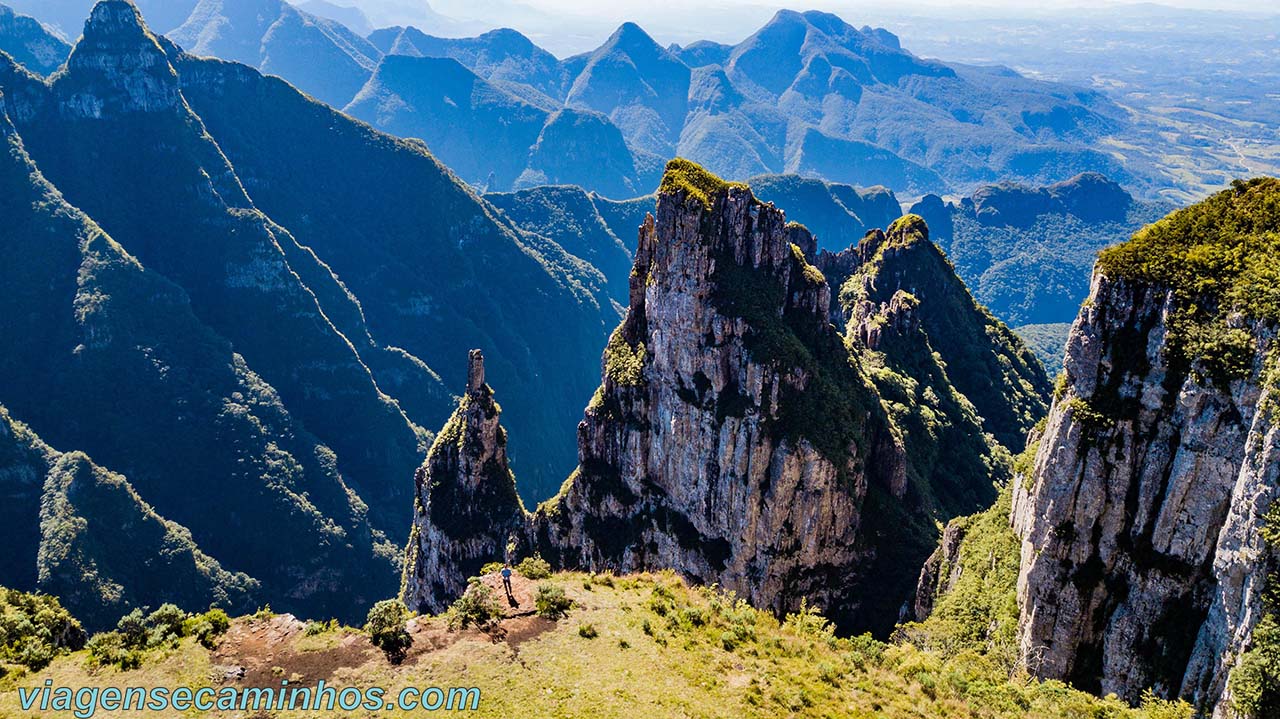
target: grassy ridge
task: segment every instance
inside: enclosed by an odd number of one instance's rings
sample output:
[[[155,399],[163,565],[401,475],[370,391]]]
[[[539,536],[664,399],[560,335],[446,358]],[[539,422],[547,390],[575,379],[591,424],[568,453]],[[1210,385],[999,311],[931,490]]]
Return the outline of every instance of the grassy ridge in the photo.
[[[313,623],[266,649],[271,675],[301,686],[326,676],[330,684],[386,687],[391,697],[402,686],[475,686],[483,690],[479,716],[633,717],[640,709],[654,716],[725,717],[991,718],[1106,717],[1110,719],[1183,719],[1190,716],[1185,707],[1151,700],[1140,710],[1087,695],[1056,682],[1037,682],[1019,674],[1010,675],[996,662],[974,651],[953,656],[904,644],[884,644],[867,638],[837,639],[821,616],[805,612],[779,620],[713,589],[692,589],[670,574],[627,576],[559,574],[547,580],[575,602],[567,617],[555,622],[524,618],[504,621],[498,630],[450,630],[444,617],[418,620],[416,645],[402,665],[392,666],[360,631]],[[241,639],[283,623],[262,613],[235,621],[217,650],[204,649],[194,638],[147,651],[139,670],[90,672],[88,651],[60,657],[44,672],[0,680],[0,715],[17,714],[17,686],[38,686],[48,677],[57,685],[208,685],[216,665],[244,659],[236,655]],[[369,716],[393,717],[410,715],[387,710]],[[300,712],[277,712],[278,719],[305,715]]]

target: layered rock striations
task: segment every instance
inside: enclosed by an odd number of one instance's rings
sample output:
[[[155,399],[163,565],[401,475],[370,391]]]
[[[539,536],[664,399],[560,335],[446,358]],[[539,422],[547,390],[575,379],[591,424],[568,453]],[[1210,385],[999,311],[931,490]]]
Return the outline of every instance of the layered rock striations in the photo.
[[[457,557],[475,565],[503,558],[508,548],[539,553],[556,566],[597,571],[638,571],[672,568],[696,581],[717,584],[774,611],[793,611],[807,598],[845,629],[888,632],[936,538],[936,522],[990,504],[995,482],[1007,477],[1007,458],[968,401],[952,386],[917,314],[922,301],[891,290],[882,304],[877,293],[850,310],[847,334],[832,324],[832,286],[808,260],[817,248],[813,236],[741,185],[725,183],[690,162],[670,162],[658,198],[656,214],[644,222],[629,283],[629,311],[603,353],[603,381],[578,428],[579,467],[555,497],[524,518],[520,536],[510,538],[514,508],[502,503],[463,539],[444,535],[420,498],[418,527],[427,527],[433,540],[411,544],[406,589],[420,606],[440,606],[457,597],[466,578]],[[454,455],[434,451],[419,480],[437,510],[445,498],[462,512],[477,515],[475,464],[460,472]],[[922,222],[917,217],[897,224],[879,245],[924,241]],[[471,454],[486,457],[501,435],[477,431]],[[488,417],[475,398],[468,398],[454,419]],[[868,342],[858,326],[882,325],[881,342]],[[877,288],[876,264],[855,281]],[[854,258],[880,256],[864,247]],[[490,487],[507,487],[506,473]]]
[[[537,546],[561,564],[628,571],[672,567],[703,582],[717,582],[762,606],[790,610],[805,596],[846,616],[853,610],[847,591],[868,551],[860,545],[860,512],[868,484],[902,460],[884,431],[875,393],[860,374],[827,317],[831,291],[821,273],[806,262],[800,245],[813,243],[804,229],[787,223],[782,212],[757,201],[746,187],[723,185],[693,166],[669,169],[655,218],[643,227],[631,282],[630,312],[605,351],[604,381],[579,428],[580,469],[559,497],[539,510]]]
[[[1242,183],[1200,205],[1179,211],[1102,256],[1088,298],[1070,334],[1063,380],[1030,475],[1015,489],[1012,522],[1022,541],[1022,566],[1018,581],[1021,650],[1029,666],[1041,676],[1070,680],[1079,687],[1136,700],[1145,689],[1192,700],[1205,715],[1229,716],[1228,676],[1255,643],[1251,631],[1264,615],[1275,610],[1264,599],[1272,553],[1263,539],[1280,474],[1276,405],[1275,349],[1279,315],[1274,286],[1277,181]]]

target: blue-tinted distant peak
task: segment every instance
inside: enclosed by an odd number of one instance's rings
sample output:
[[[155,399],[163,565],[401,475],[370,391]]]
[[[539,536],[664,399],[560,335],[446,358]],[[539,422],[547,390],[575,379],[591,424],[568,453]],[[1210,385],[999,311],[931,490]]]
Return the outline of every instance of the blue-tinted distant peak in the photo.
[[[605,44],[605,47],[615,47],[627,51],[638,49],[654,49],[661,50],[661,48],[650,35],[634,22],[625,22],[617,29]]]

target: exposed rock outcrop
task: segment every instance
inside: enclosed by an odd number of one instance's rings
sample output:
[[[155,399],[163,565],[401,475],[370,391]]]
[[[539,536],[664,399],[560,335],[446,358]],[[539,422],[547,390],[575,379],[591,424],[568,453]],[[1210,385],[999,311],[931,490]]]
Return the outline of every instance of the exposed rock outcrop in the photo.
[[[889,632],[937,538],[935,523],[991,504],[995,481],[1008,476],[1006,461],[971,404],[952,385],[926,334],[925,302],[900,289],[897,275],[881,272],[886,253],[928,241],[922,221],[911,217],[846,253],[852,305],[839,313],[849,324],[845,333],[832,324],[831,284],[807,259],[817,248],[809,232],[742,185],[725,183],[690,162],[671,162],[658,197],[656,216],[645,219],[629,284],[629,313],[604,350],[602,383],[578,428],[579,466],[558,495],[525,519],[524,535],[510,539],[517,511],[508,503],[483,516],[473,496],[477,483],[436,448],[419,485],[430,488],[419,515],[433,504],[490,522],[463,539],[427,526],[408,556],[419,606],[442,607],[460,594],[468,572],[458,570],[457,556],[472,564],[500,558],[510,542],[561,567],[597,571],[675,570],[695,581],[717,584],[776,612],[794,611],[806,599],[847,631]],[[475,399],[466,399],[460,414],[476,413]],[[473,452],[491,452],[494,440],[484,440]],[[924,274],[945,266],[925,264]]]
[[[1268,550],[1261,529],[1280,482],[1280,432],[1276,429],[1274,361],[1277,330],[1263,295],[1248,292],[1253,270],[1244,271],[1235,289],[1221,289],[1234,279],[1225,271],[1214,281],[1168,283],[1159,272],[1196,272],[1178,253],[1203,254],[1220,242],[1235,244],[1240,267],[1271,262],[1264,240],[1243,239],[1250,232],[1263,233],[1276,219],[1255,201],[1269,191],[1266,184],[1242,184],[1198,207],[1179,212],[1103,258],[1068,343],[1064,384],[1051,412],[1032,473],[1014,492],[1012,523],[1022,540],[1022,567],[1018,582],[1022,654],[1041,676],[1069,680],[1079,687],[1136,700],[1146,688],[1193,701],[1202,712],[1227,717],[1227,703],[1222,700],[1229,673],[1249,644],[1251,631],[1263,614]]]
[[[860,538],[860,514],[868,483],[903,461],[883,430],[874,393],[851,364],[835,329],[828,324],[830,289],[822,275],[806,261],[794,235],[805,232],[741,186],[698,187],[710,177],[688,167],[695,188],[672,184],[659,197],[657,213],[642,229],[631,285],[631,311],[606,350],[603,384],[579,428],[580,468],[561,496],[542,508],[537,518],[538,547],[562,564],[627,571],[674,567],[703,582],[717,582],[761,606],[791,610],[804,596],[846,619],[858,602],[853,587],[869,552]]]
[[[56,70],[66,59],[70,50],[68,43],[48,30],[37,19],[16,12],[5,5],[0,5],[0,50],[8,54],[16,61],[35,73],[46,75]]]
[[[968,527],[961,522],[951,522],[945,527],[939,547],[928,559],[921,571],[915,596],[911,604],[904,607],[903,619],[910,621],[921,621],[930,616],[937,598],[946,593],[953,587],[962,569],[960,562],[960,548],[965,539]]]
[[[470,353],[467,391],[455,413],[437,436],[425,464],[416,474],[415,518],[410,537],[402,593],[403,602],[416,611],[441,612],[448,606],[448,599],[462,595],[468,578],[477,575],[484,563],[507,559],[507,545],[521,535],[525,524],[525,510],[519,498],[506,453],[506,433],[500,423],[501,410],[493,398],[493,391],[485,382],[484,359],[479,349]]]
[[[135,5],[127,0],[105,0],[96,4],[84,28],[84,33],[68,61],[68,76],[75,79],[61,110],[73,118],[97,118],[131,112],[152,112],[172,108],[181,102],[178,78],[156,38],[146,27]]]

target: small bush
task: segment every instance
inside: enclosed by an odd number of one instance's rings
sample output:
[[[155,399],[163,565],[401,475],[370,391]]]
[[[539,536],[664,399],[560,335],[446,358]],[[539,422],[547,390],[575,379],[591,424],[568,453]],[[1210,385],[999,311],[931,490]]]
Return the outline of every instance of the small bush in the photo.
[[[696,628],[704,626],[707,622],[705,614],[700,608],[694,607],[686,607],[680,613],[680,622],[685,625],[691,628]]]
[[[505,564],[501,562],[490,562],[484,565],[483,565],[480,571],[480,576],[484,576],[497,573],[501,571],[504,568]]]
[[[370,609],[364,629],[370,636],[372,643],[384,652],[390,662],[397,664],[403,660],[412,644],[412,638],[408,633],[405,625],[411,615],[406,606],[397,599],[379,601]]]
[[[200,615],[193,615],[184,622],[182,631],[185,636],[192,636],[204,647],[211,649],[216,646],[216,640],[227,632],[230,627],[230,619],[224,610],[214,608]]]
[[[579,636],[586,639],[593,639],[599,636],[598,632],[594,625],[589,623],[579,625],[578,632]]]
[[[549,578],[552,572],[550,564],[540,557],[528,557],[520,561],[515,570],[522,576],[531,580],[539,580]]]
[[[1142,696],[1140,715],[1143,719],[1193,719],[1194,709],[1190,704],[1180,700],[1163,700],[1156,697],[1151,689],[1147,689]]]
[[[808,604],[803,598],[798,612],[787,614],[784,620],[784,626],[800,636],[826,640],[834,637],[834,627],[820,612],[817,608]]]
[[[736,636],[731,632],[725,631],[720,636],[720,640],[723,648],[727,651],[733,652],[738,644]]]
[[[336,619],[331,619],[327,622],[321,621],[308,621],[304,629],[304,636],[316,636],[335,631],[341,626]]]
[[[648,602],[649,609],[660,616],[665,616],[672,610],[674,603],[674,598],[670,590],[664,586],[660,585],[654,587]]]
[[[175,605],[166,603],[147,616],[145,621],[147,638],[146,642],[148,647],[154,647],[180,639],[184,636],[184,625],[188,615]]]
[[[118,631],[99,633],[92,637],[87,643],[90,665],[98,667],[105,667],[114,666],[121,670],[129,670],[139,668],[142,663],[142,650],[130,645],[125,635]]]
[[[568,598],[562,588],[548,583],[543,583],[538,587],[535,599],[535,607],[538,615],[551,620],[556,620],[567,615],[568,611],[572,606],[572,600]]]
[[[136,608],[123,616],[118,621],[116,630],[120,635],[125,646],[140,649],[147,648],[148,629],[142,608]]]
[[[37,671],[44,668],[58,655],[83,648],[86,636],[82,626],[55,598],[0,588],[0,661],[20,664]]]
[[[502,607],[488,586],[478,581],[472,581],[462,597],[458,599],[450,609],[448,615],[449,626],[453,629],[465,628],[472,625],[483,627],[503,617]]]

